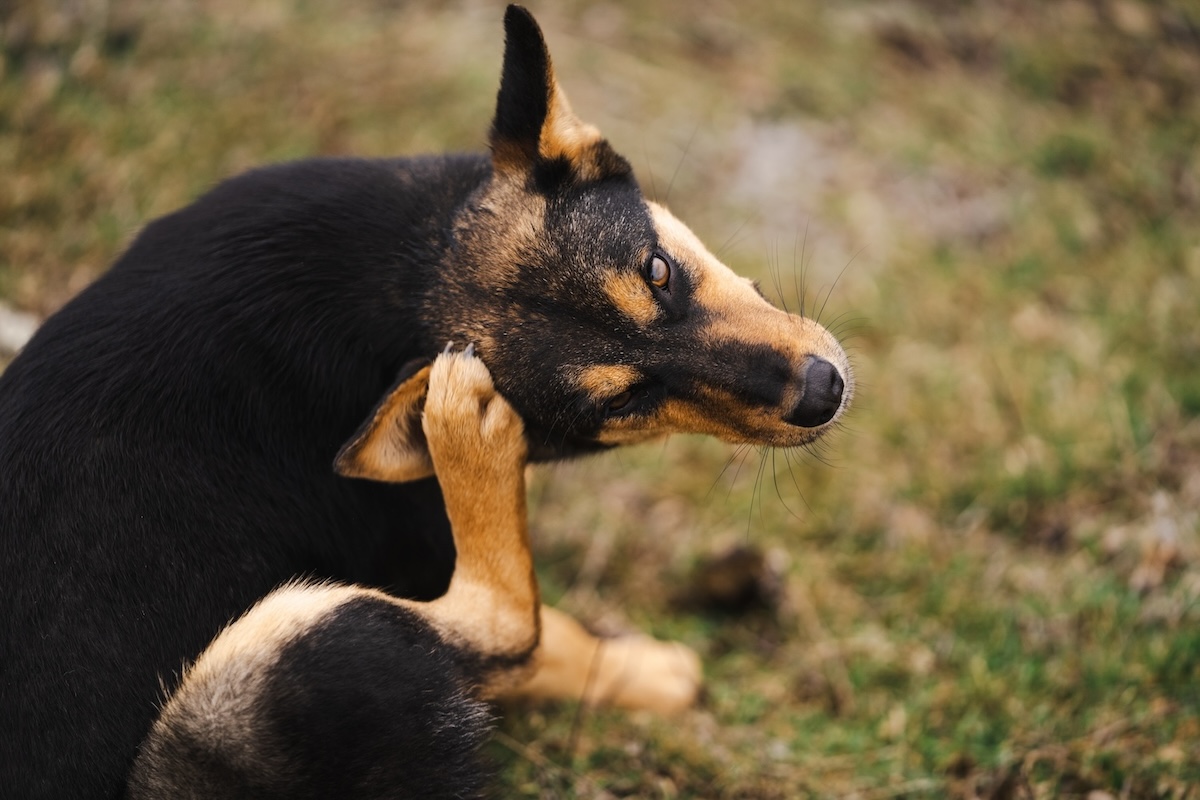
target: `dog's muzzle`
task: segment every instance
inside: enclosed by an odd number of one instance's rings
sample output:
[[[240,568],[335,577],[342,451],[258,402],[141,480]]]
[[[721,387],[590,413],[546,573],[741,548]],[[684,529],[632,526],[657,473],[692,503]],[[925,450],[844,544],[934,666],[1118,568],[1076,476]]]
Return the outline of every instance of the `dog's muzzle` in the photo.
[[[785,420],[790,425],[807,428],[815,428],[825,424],[835,417],[842,405],[845,382],[838,370],[831,362],[816,356],[809,356],[802,371],[803,391],[799,402]]]

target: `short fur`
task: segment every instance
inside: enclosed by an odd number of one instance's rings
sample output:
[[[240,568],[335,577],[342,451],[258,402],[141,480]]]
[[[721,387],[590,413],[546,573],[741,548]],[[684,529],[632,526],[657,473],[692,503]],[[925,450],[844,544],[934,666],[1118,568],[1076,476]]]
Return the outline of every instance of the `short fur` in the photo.
[[[475,630],[484,607],[462,604],[447,623],[379,597],[429,601],[444,596],[455,568],[454,506],[442,498],[446,482],[477,473],[468,454],[443,474],[415,422],[423,396],[389,391],[452,342],[473,342],[498,391],[521,419],[529,459],[555,459],[680,431],[707,432],[730,441],[789,447],[810,442],[834,425],[851,400],[853,380],[843,351],[819,324],[778,310],[716,260],[668,211],[643,199],[627,162],[570,111],[536,24],[525,10],[510,6],[505,18],[507,46],[488,154],[378,160],[318,159],[260,169],[225,182],[182,210],[150,223],[108,272],[50,319],[0,377],[0,569],[5,577],[6,613],[0,616],[0,772],[12,797],[121,797],[135,758],[158,716],[160,698],[180,688],[182,665],[197,661],[225,626],[280,586],[302,578],[360,587],[370,602],[325,608],[298,639],[236,650],[267,705],[292,720],[273,735],[292,759],[258,761],[264,773],[287,775],[324,742],[345,734],[358,707],[351,690],[395,660],[401,693],[433,691],[436,704],[407,711],[436,756],[421,764],[469,763],[482,729],[472,695],[488,696],[461,641],[436,659],[449,630]],[[579,655],[594,651],[594,638],[559,613],[543,608],[533,677],[517,693],[581,696]],[[612,703],[673,709],[693,697],[698,668],[674,648],[645,646],[665,682],[611,688]],[[328,694],[298,696],[290,687],[323,673]],[[461,736],[441,737],[430,715],[464,719]],[[226,773],[228,796],[260,796],[235,773]],[[375,464],[358,457],[390,443],[400,448]],[[354,784],[325,796],[384,796]],[[649,280],[657,257],[670,268],[663,286]],[[362,744],[388,775],[387,751]],[[604,649],[617,675],[621,648]]]
[[[490,718],[479,700],[527,680],[539,634],[538,596],[526,531],[524,477],[526,451],[521,420],[496,392],[484,365],[469,352],[443,355],[397,387],[392,394],[403,398],[419,393],[425,402],[420,425],[443,491],[458,557],[447,592],[432,602],[415,602],[364,587],[296,582],[275,591],[220,634],[187,671],[142,744],[129,781],[129,799],[237,797],[278,798],[458,798],[478,796],[485,773],[477,754]],[[407,410],[390,398],[372,418],[373,426],[393,426]],[[406,458],[405,449],[383,446],[373,459],[385,471]]]

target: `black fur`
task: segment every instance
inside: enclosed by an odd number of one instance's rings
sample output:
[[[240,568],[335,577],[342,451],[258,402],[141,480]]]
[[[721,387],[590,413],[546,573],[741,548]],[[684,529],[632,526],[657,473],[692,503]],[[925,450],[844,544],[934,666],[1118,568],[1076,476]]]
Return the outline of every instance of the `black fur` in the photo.
[[[364,800],[458,800],[480,796],[489,772],[477,755],[492,722],[485,705],[472,697],[472,656],[447,644],[412,612],[381,600],[362,598],[345,603],[299,638],[284,647],[259,696],[252,732],[240,730],[218,740],[193,735],[187,720],[176,720],[153,744],[131,778],[131,798],[140,798],[298,800],[352,797]],[[240,749],[249,745],[238,734],[266,744],[267,757],[255,752],[251,766],[238,768]]]
[[[529,53],[528,57],[503,70],[498,94],[497,107],[491,130],[491,141],[510,144],[521,150],[524,162],[533,162],[539,158],[537,145],[541,129],[548,112],[551,99],[551,87],[544,78],[551,68],[548,56],[542,45],[542,35],[533,19],[521,9],[510,6],[505,15],[506,51]]]
[[[267,169],[229,181],[187,209],[151,224],[112,270],[46,323],[0,379],[0,515],[4,564],[10,613],[3,616],[0,709],[0,764],[16,797],[113,796],[156,710],[159,676],[175,675],[230,620],[285,580],[304,575],[378,586],[415,598],[440,595],[452,569],[453,548],[435,481],[393,486],[338,478],[331,469],[334,456],[408,359],[439,350],[415,312],[444,242],[437,224],[487,172],[485,158],[405,162],[319,161]],[[441,187],[417,195],[414,185]]]
[[[0,770],[12,797],[117,797],[139,743],[155,717],[163,680],[170,691],[184,663],[196,657],[222,626],[282,582],[304,576],[374,586],[415,599],[439,596],[449,580],[455,554],[437,482],[390,485],[340,478],[331,469],[334,457],[407,362],[436,355],[448,340],[466,341],[482,307],[510,320],[502,350],[484,355],[500,389],[525,418],[535,456],[547,458],[600,447],[587,437],[594,420],[565,411],[572,389],[553,382],[553,366],[580,353],[567,342],[593,339],[612,319],[573,316],[594,303],[584,268],[597,257],[638,260],[651,231],[637,188],[627,171],[587,190],[570,181],[549,188],[549,233],[516,286],[486,286],[477,274],[492,254],[459,238],[460,230],[504,227],[476,204],[492,177],[491,158],[474,155],[390,160],[326,159],[264,168],[227,181],[184,209],[149,224],[109,272],[48,320],[0,378],[0,565],[7,580],[7,609],[0,623]],[[536,41],[506,52],[504,81],[547,68],[537,26]],[[583,219],[632,226],[627,242],[588,230],[588,240],[553,226],[574,207]],[[502,93],[496,119],[528,117],[511,135],[527,137],[546,108]]]
[[[537,141],[553,97],[549,62],[540,33],[527,11],[508,9],[508,42],[489,155],[380,160],[324,159],[265,168],[225,182],[187,208],[149,224],[107,274],[52,317],[0,377],[0,573],[7,607],[0,617],[0,791],[15,798],[111,798],[121,796],[130,766],[158,711],[157,702],[223,626],[282,583],[303,577],[372,586],[418,600],[443,593],[455,563],[453,541],[436,480],[389,486],[335,475],[333,460],[407,363],[433,357],[449,341],[476,342],[498,390],[522,417],[532,459],[549,459],[605,448],[596,440],[607,410],[569,378],[572,365],[626,364],[644,376],[626,413],[646,413],[665,397],[689,397],[698,381],[770,405],[794,377],[772,347],[698,341],[706,319],[692,304],[689,271],[679,268],[668,291],[656,294],[664,324],[635,329],[604,293],[602,267],[642,277],[659,244],[649,210],[625,161],[599,139],[567,157],[542,158]],[[369,633],[359,640],[352,625],[371,609],[359,609],[307,637],[286,655],[272,713],[289,752],[314,769],[274,784],[276,795],[228,789],[231,796],[331,795],[337,763],[370,772],[350,751],[309,752],[310,744],[338,738],[346,725],[380,726],[364,698],[345,694],[347,681],[376,682],[390,661],[375,645],[395,632],[394,647],[438,650],[431,633],[401,614],[369,616]],[[404,673],[384,703],[405,703],[410,691],[428,691],[436,708],[453,706],[472,665],[452,654]],[[434,767],[471,762],[479,727],[429,737],[416,758]],[[488,191],[513,180],[539,216],[514,225],[510,209]],[[298,686],[317,692],[306,705],[285,702]],[[356,653],[344,664],[323,647],[329,643]],[[322,715],[329,704],[346,710],[344,720]],[[533,242],[513,234],[517,228],[541,231]],[[288,730],[312,733],[308,743],[287,738]],[[306,683],[317,673],[332,675],[329,685]]]

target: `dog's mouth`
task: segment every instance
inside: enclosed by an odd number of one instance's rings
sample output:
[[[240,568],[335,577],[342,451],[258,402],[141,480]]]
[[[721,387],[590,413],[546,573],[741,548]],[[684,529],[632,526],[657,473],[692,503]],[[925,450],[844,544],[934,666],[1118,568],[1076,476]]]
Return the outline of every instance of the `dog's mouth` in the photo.
[[[697,401],[679,404],[685,411],[671,415],[679,432],[707,433],[732,444],[787,448],[808,445],[835,429],[851,403],[854,390],[853,372],[840,348],[828,358],[811,354],[806,357],[794,376],[784,383],[777,402],[765,402],[712,387]]]
[[[528,451],[528,457],[531,462],[541,463],[584,456],[615,448],[619,443],[608,443],[575,435],[540,431],[531,428],[527,425],[526,436]]]
[[[813,354],[804,357],[798,369],[789,368],[780,380],[746,380],[743,386],[694,382],[673,392],[667,383],[646,381],[604,398],[581,398],[574,403],[574,418],[580,426],[572,430],[544,428],[527,418],[527,437],[531,460],[546,461],[593,453],[621,445],[641,443],[676,433],[704,433],[730,443],[774,447],[795,447],[810,444],[835,427],[851,403],[855,378],[840,347],[825,354],[830,358]]]

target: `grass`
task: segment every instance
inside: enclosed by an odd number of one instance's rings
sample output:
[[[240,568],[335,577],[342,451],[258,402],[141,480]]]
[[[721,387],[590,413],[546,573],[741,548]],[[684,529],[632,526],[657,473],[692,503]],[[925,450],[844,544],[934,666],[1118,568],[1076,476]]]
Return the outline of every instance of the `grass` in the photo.
[[[562,705],[505,709],[493,750],[506,798],[1045,797],[1186,798],[1200,790],[1200,276],[1200,12],[1181,2],[845,3],[666,2],[536,7],[574,106],[633,160],[649,193],[662,197],[731,263],[794,307],[801,297],[846,337],[861,379],[860,399],[845,429],[815,453],[762,453],[691,438],[540,471],[531,489],[533,529],[546,596],[605,632],[642,629],[688,642],[705,656],[708,690],[702,706],[672,721]],[[501,52],[500,4],[210,0],[162,9],[130,1],[69,4],[19,0],[0,15],[0,298],[47,314],[100,273],[143,223],[250,165],[318,153],[388,154],[483,147]],[[763,553],[763,601],[748,610],[702,608],[690,601],[703,566],[732,546]]]

